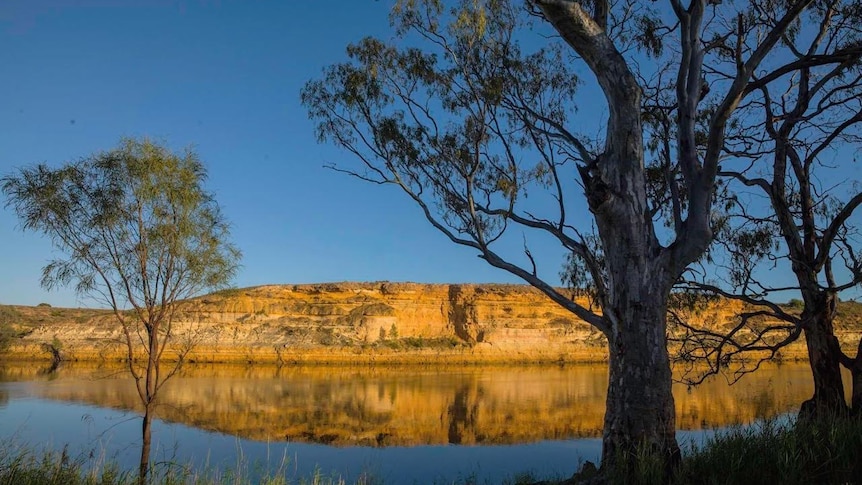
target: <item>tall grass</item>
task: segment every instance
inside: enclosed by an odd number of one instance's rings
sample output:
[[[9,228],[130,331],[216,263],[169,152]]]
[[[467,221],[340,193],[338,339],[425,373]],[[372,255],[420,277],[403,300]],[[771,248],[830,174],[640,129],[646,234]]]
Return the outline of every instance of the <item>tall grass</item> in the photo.
[[[37,452],[27,448],[4,444],[0,449],[0,485],[139,485],[138,474],[130,471],[122,471],[116,464],[92,455],[73,457],[68,454],[67,449],[60,451]],[[151,470],[149,483],[171,485],[347,485],[346,481],[337,474],[325,474],[319,469],[305,477],[289,477],[285,460],[273,470],[240,461],[235,468],[222,471],[206,468],[198,469],[192,466],[173,463],[163,463]],[[376,481],[371,477],[363,475],[350,484],[361,485],[373,485]]]
[[[747,428],[740,427],[718,434],[704,444],[688,453],[675,477],[676,483],[707,484],[711,485],[753,483],[775,484],[862,483],[862,418],[831,418],[812,421],[801,421],[785,423],[769,421]]]
[[[826,419],[797,421],[785,419],[772,419],[750,426],[739,426],[717,433],[702,444],[689,446],[677,469],[668,474],[661,457],[644,448],[631,455],[617,457],[617,469],[599,472],[594,469],[583,469],[569,480],[540,482],[544,484],[567,485],[581,483],[621,484],[740,485],[757,484],[780,485],[837,484],[862,484],[862,416],[856,418],[834,417]]]

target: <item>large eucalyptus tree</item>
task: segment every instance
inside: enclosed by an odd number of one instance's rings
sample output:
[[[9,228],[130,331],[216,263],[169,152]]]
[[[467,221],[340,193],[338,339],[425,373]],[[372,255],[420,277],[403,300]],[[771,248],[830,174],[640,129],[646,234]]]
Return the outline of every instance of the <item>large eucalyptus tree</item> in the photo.
[[[359,164],[334,167],[373,183],[399,186],[419,207],[427,220],[453,242],[475,249],[488,263],[520,277],[608,337],[610,373],[602,452],[603,466],[615,466],[640,448],[659,454],[669,466],[678,459],[671,371],[666,343],[666,314],[670,290],[690,264],[702,257],[712,239],[712,207],[727,128],[739,104],[752,92],[751,82],[766,84],[798,69],[783,40],[813,1],[670,1],[666,2],[539,0],[464,0],[450,3],[434,0],[403,0],[396,3],[391,16],[396,36],[390,41],[367,38],[347,48],[349,61],[326,68],[323,78],[307,83],[301,97],[317,124],[320,140],[333,142],[358,158]],[[571,252],[582,283],[592,285],[601,313],[572,300],[543,275],[528,248],[521,254],[502,253],[513,230],[547,235]],[[657,126],[649,116],[661,109],[669,110],[666,142],[652,145]],[[597,102],[604,107],[600,112],[577,112],[577,107]]]

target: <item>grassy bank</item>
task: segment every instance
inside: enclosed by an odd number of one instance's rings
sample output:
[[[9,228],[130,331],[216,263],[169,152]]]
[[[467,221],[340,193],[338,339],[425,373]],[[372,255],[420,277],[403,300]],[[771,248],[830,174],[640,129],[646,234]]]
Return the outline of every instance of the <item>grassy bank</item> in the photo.
[[[720,434],[688,455],[678,473],[677,483],[728,484],[741,483],[798,484],[827,483],[862,483],[862,418],[780,424],[770,421],[751,428],[739,428]]]
[[[718,433],[701,445],[691,447],[685,454],[680,466],[669,483],[676,484],[730,485],[735,484],[780,484],[785,485],[862,483],[862,418],[821,420],[816,422],[782,422],[771,420],[748,427],[737,427]],[[610,477],[609,483],[662,483],[662,471],[659,461],[645,454],[631,458],[631,473],[627,476],[618,475]],[[562,483],[578,483],[570,480]]]
[[[26,449],[13,449],[5,445],[0,452],[0,485],[140,485],[137,472],[121,470],[115,463],[101,463],[91,456],[71,457],[66,451],[39,453]],[[171,485],[348,485],[338,474],[313,473],[306,477],[287,478],[286,467],[279,467],[273,471],[264,471],[252,466],[240,465],[239,469],[220,470],[198,469],[188,466],[162,463],[152,471],[149,483]],[[372,478],[364,477],[350,484],[369,485],[377,483]]]
[[[739,427],[718,434],[702,445],[689,449],[670,483],[679,484],[769,484],[862,483],[862,419],[824,421],[812,423],[782,423],[770,421],[746,428]],[[119,469],[115,464],[98,462],[92,456],[73,458],[64,451],[41,454],[25,449],[4,445],[0,452],[0,485],[129,485],[137,483],[137,475]],[[183,485],[233,485],[259,483],[270,485],[304,484],[315,485],[346,485],[345,481],[336,474],[315,473],[307,477],[286,478],[286,464],[264,473],[256,467],[241,464],[234,470],[201,470],[173,464],[156,468],[153,472],[153,483]],[[632,457],[632,473],[627,476],[614,475],[608,476],[608,483],[662,483],[660,465],[647,455]],[[556,484],[578,483],[572,480],[535,482],[528,474],[503,482],[514,485],[531,483]],[[359,485],[382,483],[372,476],[365,476],[352,483]],[[478,482],[466,477],[454,483],[461,485],[471,485]]]

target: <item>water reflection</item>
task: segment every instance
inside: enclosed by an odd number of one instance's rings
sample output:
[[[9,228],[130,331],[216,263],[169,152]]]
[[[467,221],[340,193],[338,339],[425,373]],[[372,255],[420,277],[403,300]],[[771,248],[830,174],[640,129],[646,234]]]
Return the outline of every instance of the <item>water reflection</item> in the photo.
[[[299,441],[345,446],[411,446],[433,444],[510,444],[600,436],[607,378],[605,365],[554,367],[484,367],[452,368],[400,367],[391,368],[224,366],[188,366],[162,389],[157,415],[164,420],[260,441]],[[679,385],[675,389],[679,429],[690,430],[719,427],[792,411],[812,392],[810,372],[804,364],[766,368],[729,387],[720,377],[691,390]],[[122,410],[138,410],[139,402],[132,381],[121,366],[101,367],[67,364],[47,376],[32,366],[0,366],[0,380],[21,382],[14,391],[33,397],[90,404]],[[0,406],[8,396],[0,395]]]

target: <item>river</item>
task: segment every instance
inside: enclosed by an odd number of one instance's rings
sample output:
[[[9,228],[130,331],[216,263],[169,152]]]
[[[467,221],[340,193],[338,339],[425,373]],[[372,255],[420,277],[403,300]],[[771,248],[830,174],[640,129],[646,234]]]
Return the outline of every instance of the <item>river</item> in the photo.
[[[297,482],[318,470],[325,475],[344,477],[349,484],[365,473],[387,483],[445,483],[468,478],[495,483],[527,471],[541,477],[568,477],[584,460],[596,461],[600,453],[600,440],[607,376],[604,364],[557,367],[430,367],[258,366],[188,365],[162,388],[153,435],[153,462],[162,467],[185,463],[220,470],[240,467],[248,473],[279,469]],[[67,447],[72,457],[94,457],[95,462],[114,461],[132,470],[138,459],[140,440],[139,402],[133,383],[123,367],[68,364],[51,373],[36,364],[0,364],[0,437],[6,442],[38,449]],[[674,389],[680,444],[698,443],[716,429],[792,413],[812,391],[810,372],[803,364],[770,365],[730,386],[721,375],[693,388],[677,384]]]

